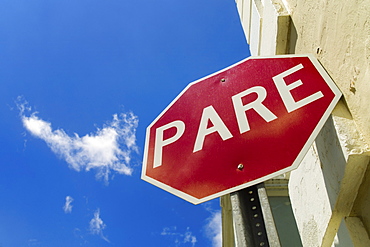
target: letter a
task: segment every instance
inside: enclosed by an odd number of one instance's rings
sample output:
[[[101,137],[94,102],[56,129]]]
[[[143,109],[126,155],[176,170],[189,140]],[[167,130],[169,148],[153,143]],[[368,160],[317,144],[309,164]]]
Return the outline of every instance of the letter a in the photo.
[[[221,136],[222,140],[226,140],[233,137],[232,135],[222,120],[213,107],[214,106],[209,106],[205,108],[204,107],[200,123],[194,147],[193,152],[196,152],[202,149],[203,147],[205,136],[210,134],[214,132],[219,132],[217,133]],[[212,122],[213,126],[209,128],[207,128],[208,122],[208,120]]]

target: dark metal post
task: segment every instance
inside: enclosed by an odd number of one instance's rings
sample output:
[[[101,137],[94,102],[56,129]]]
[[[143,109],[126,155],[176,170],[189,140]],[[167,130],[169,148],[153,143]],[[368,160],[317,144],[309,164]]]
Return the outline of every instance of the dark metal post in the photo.
[[[268,200],[266,191],[263,183],[238,191],[230,194],[233,215],[235,238],[236,236],[236,247],[256,247],[260,246],[269,247],[281,247],[274,221]]]

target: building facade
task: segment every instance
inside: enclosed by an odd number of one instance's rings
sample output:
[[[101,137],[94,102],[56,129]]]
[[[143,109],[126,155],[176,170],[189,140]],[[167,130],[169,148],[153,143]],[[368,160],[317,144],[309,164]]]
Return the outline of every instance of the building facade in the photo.
[[[343,96],[298,169],[285,176],[267,182],[266,187],[272,201],[273,196],[287,196],[289,201],[283,205],[291,205],[292,219],[279,219],[279,215],[274,215],[276,224],[288,228],[296,226],[302,247],[334,247],[370,246],[369,234],[370,226],[370,170],[369,166],[370,144],[370,0],[237,0],[236,2],[247,41],[249,43],[252,56],[266,56],[286,54],[314,54],[343,93]],[[227,197],[223,197],[221,201],[223,209],[223,246],[236,246],[233,218]],[[289,246],[283,243],[283,247]]]

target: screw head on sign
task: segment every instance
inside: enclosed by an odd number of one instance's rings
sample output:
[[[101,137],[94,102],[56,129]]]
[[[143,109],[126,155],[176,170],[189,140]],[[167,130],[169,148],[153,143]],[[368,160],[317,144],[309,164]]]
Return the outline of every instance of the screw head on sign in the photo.
[[[240,170],[243,170],[244,166],[243,164],[239,164],[237,168]]]

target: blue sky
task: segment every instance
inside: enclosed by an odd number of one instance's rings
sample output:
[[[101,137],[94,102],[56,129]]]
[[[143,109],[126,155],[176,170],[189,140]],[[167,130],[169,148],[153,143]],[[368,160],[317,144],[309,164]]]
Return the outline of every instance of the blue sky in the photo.
[[[219,246],[220,218],[218,199],[195,206],[153,186],[140,179],[145,133],[145,129],[188,83],[224,68],[250,55],[240,23],[234,0],[190,0],[180,2],[165,0],[152,1],[84,0],[71,1],[67,0],[0,0],[0,196],[0,247],[37,246],[124,246],[132,247],[151,246]]]

